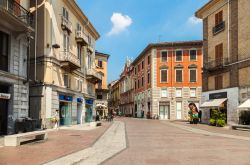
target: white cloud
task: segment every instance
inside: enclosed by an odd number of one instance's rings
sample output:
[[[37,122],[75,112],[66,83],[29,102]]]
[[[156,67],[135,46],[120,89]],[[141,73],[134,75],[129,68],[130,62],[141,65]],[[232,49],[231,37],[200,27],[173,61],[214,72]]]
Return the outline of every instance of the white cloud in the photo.
[[[196,25],[202,23],[202,20],[195,17],[196,16],[191,16],[190,18],[189,16],[187,23],[190,25]]]
[[[115,35],[116,35],[126,30],[132,23],[133,22],[131,18],[127,15],[122,15],[122,13],[113,13],[113,14],[110,20],[111,20],[112,24],[113,24],[112,28],[107,34],[108,36]]]

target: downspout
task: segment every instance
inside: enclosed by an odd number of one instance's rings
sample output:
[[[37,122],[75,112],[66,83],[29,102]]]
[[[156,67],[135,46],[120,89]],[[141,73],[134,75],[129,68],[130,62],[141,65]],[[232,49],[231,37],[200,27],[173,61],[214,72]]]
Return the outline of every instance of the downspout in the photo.
[[[228,0],[228,37],[227,35],[228,39],[228,52],[227,56],[229,56],[227,58],[229,59],[227,59],[229,63],[230,51],[230,0]]]
[[[37,79],[37,74],[36,76],[37,68],[36,58],[37,56],[37,22],[38,18],[37,20],[38,12],[38,5],[37,0],[36,1],[36,14],[35,18],[36,16],[35,25],[35,43],[34,58],[34,79],[36,83]]]

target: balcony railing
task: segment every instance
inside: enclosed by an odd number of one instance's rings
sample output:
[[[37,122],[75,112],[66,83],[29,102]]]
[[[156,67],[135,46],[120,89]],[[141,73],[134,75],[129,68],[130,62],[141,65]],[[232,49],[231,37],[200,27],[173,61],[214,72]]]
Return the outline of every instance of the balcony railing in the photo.
[[[62,67],[65,67],[69,69],[73,70],[77,69],[81,67],[80,65],[80,61],[77,57],[77,56],[68,51],[64,51],[60,53],[59,59],[61,62]]]
[[[99,73],[94,69],[87,69],[86,73],[87,77],[88,80],[95,83],[100,82],[101,82],[102,78],[102,75]]]
[[[218,58],[214,60],[209,60],[208,62],[204,63],[204,69],[209,70],[214,70],[218,69],[225,68],[225,65],[229,64],[229,59],[227,58]]]
[[[67,30],[68,32],[72,32],[72,24],[66,17],[62,16],[61,17],[61,21],[62,19],[61,25],[63,30]]]
[[[1,9],[6,11],[20,20],[29,26],[31,26],[32,27],[34,22],[34,18],[33,14],[28,11],[22,6],[20,4],[13,0],[0,0],[0,7]]]
[[[224,30],[225,28],[225,21],[222,21],[222,22],[218,24],[213,27],[213,34],[215,35]]]
[[[87,36],[83,31],[77,30],[76,33],[76,37],[75,37],[77,42],[82,44],[83,45],[87,45],[88,43],[88,37]]]

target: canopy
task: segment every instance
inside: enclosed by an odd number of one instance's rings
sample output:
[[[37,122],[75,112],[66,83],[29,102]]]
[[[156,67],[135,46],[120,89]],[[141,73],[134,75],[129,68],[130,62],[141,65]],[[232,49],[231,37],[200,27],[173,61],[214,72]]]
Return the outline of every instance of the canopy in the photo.
[[[224,103],[227,99],[228,98],[224,98],[222,99],[216,99],[210,100],[206,102],[204,102],[201,106],[201,108],[212,107],[220,107],[222,103]]]
[[[250,108],[250,99],[247,100],[239,106],[237,107],[240,109],[246,109]]]
[[[106,106],[102,104],[98,104],[95,106],[100,107],[106,108]]]

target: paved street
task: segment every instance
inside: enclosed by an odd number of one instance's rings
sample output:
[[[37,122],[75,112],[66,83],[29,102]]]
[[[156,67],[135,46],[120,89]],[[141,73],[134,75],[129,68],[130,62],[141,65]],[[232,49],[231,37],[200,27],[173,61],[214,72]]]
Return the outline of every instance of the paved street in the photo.
[[[199,129],[189,127],[189,130],[181,124],[175,124],[164,121],[145,120],[133,119],[123,119],[126,124],[128,144],[128,148],[123,152],[103,163],[106,165],[117,165],[121,164],[138,165],[176,165],[180,164],[187,165],[200,165],[198,164],[207,165],[212,165],[216,164],[225,165],[250,165],[250,140],[244,140],[221,137],[215,134],[207,135],[203,134]],[[242,138],[242,135],[237,137]],[[243,135],[246,137],[246,133]]]

